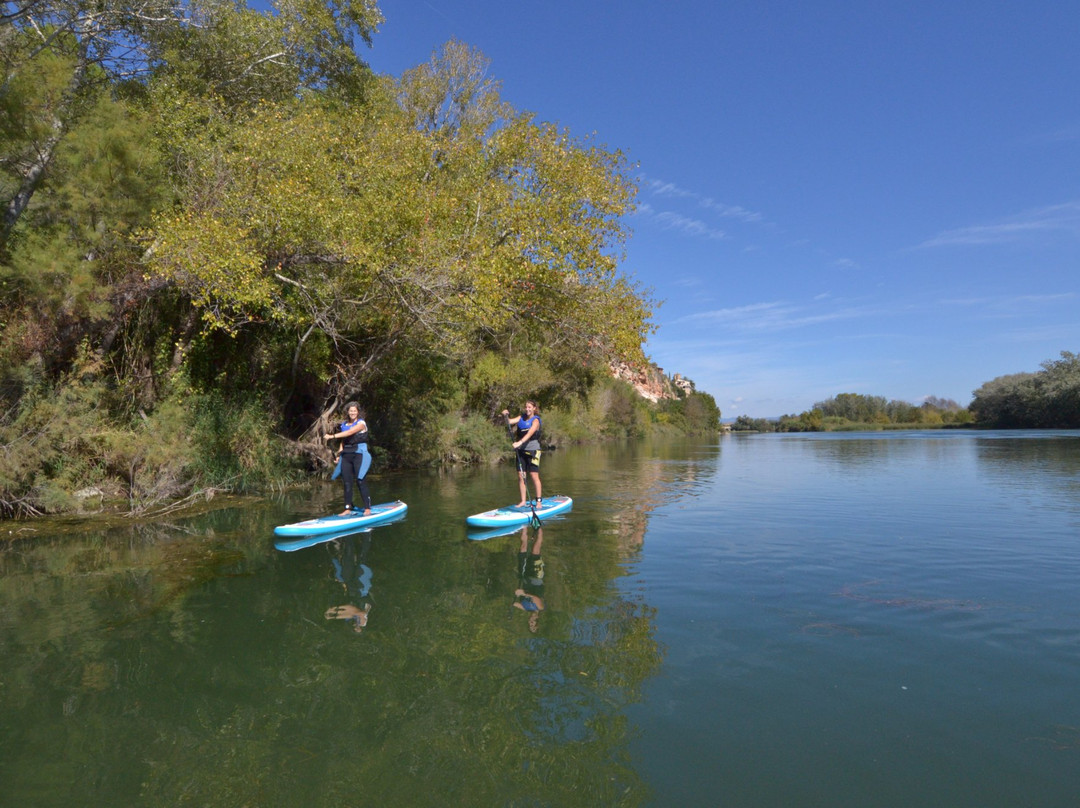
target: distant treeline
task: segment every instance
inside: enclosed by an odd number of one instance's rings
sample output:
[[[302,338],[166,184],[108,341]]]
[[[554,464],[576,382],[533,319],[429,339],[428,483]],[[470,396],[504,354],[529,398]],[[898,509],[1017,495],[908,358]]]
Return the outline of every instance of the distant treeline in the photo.
[[[784,415],[777,419],[753,418],[740,415],[732,425],[732,430],[767,432],[814,432],[865,428],[878,429],[971,424],[974,419],[971,412],[952,400],[932,397],[920,405],[877,396],[843,393],[825,401],[816,403],[813,408],[797,415]]]
[[[987,428],[1080,428],[1080,355],[1062,351],[1060,359],[1043,362],[1041,371],[1002,376],[984,384],[973,393],[973,400],[966,409],[951,399],[930,397],[920,405],[874,396],[845,393],[815,404],[813,408],[798,415],[784,415],[777,419],[752,418],[743,414],[733,422],[732,429],[738,431],[777,432],[801,432],[868,429],[934,428],[968,426]]]

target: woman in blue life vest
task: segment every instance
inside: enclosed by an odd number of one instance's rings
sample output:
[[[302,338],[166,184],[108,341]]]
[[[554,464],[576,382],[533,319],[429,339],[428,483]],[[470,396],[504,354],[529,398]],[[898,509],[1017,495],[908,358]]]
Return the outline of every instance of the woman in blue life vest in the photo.
[[[508,425],[517,429],[516,438],[512,444],[517,454],[517,462],[521,500],[518,505],[524,506],[528,500],[526,474],[532,479],[535,492],[537,506],[541,504],[542,490],[540,477],[541,437],[542,424],[536,402],[530,400],[525,403],[524,414],[511,418],[508,410],[503,410],[502,414],[507,420]]]
[[[340,514],[344,516],[353,514],[353,486],[356,481],[364,504],[363,515],[371,515],[371,499],[365,479],[367,468],[370,464],[370,457],[367,446],[369,435],[363,412],[356,402],[350,402],[345,408],[347,420],[340,424],[338,433],[325,433],[325,440],[342,439],[340,459],[343,485],[345,510]]]

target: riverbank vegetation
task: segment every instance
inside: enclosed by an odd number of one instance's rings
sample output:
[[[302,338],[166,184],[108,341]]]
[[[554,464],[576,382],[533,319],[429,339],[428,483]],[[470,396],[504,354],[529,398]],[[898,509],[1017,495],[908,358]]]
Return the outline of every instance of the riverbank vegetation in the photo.
[[[366,406],[380,467],[483,460],[505,451],[507,440],[495,414],[530,397],[542,402],[549,442],[717,428],[719,412],[708,394],[679,392],[654,406],[611,377],[612,362],[646,363],[641,347],[653,328],[651,295],[618,272],[636,190],[625,156],[503,102],[482,55],[455,41],[402,77],[375,76],[359,58],[353,42],[370,42],[382,18],[373,2],[277,3],[265,13],[226,2],[100,3],[92,9],[69,0],[4,4],[0,22],[0,203],[0,517],[60,512],[119,497],[134,512],[205,492],[265,490],[325,468],[330,455],[321,436],[349,399]]]
[[[1043,362],[1039,371],[1002,376],[984,384],[976,390],[970,408],[980,424],[997,428],[1080,428],[1080,354],[1063,351],[1059,359]]]
[[[731,425],[734,431],[782,432],[851,431],[895,429],[934,428],[949,426],[971,425],[973,419],[972,414],[954,401],[932,397],[919,406],[905,402],[851,393],[843,393],[814,405],[811,409],[798,415],[785,415],[777,419],[757,419],[741,416]]]
[[[968,427],[1005,429],[1016,428],[1044,428],[1065,429],[1080,428],[1080,355],[1063,350],[1059,359],[1045,361],[1038,372],[1005,375],[985,383],[973,392],[973,400],[966,409],[952,400],[931,396],[919,405],[873,396],[845,393],[815,404],[813,408],[798,415],[785,415],[777,419],[754,418],[739,416],[732,424],[733,431],[780,432],[842,431]]]

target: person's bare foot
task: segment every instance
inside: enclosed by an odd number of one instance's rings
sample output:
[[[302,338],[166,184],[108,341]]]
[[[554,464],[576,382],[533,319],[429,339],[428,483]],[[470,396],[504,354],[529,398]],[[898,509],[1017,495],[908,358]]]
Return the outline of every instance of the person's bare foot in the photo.
[[[372,510],[370,508],[366,508],[363,512],[363,516],[369,516],[372,514]]]
[[[343,516],[349,516],[353,514],[353,512],[351,509],[347,509],[338,515]]]

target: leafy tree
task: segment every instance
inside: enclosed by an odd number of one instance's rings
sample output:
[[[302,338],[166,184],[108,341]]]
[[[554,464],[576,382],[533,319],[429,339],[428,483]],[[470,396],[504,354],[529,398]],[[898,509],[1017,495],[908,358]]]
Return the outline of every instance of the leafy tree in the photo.
[[[999,377],[984,384],[975,391],[971,409],[979,424],[1001,428],[1080,428],[1080,355],[1063,350],[1060,360],[1051,360],[1043,363],[1039,372],[1013,374]]]
[[[1039,375],[1040,379],[1040,391],[1044,399],[1043,410],[1043,425],[1063,428],[1080,428],[1080,354],[1062,351],[1059,360],[1050,360],[1042,364],[1042,371]]]
[[[1032,410],[1037,397],[1035,373],[1019,373],[999,377],[985,383],[973,392],[972,410],[979,423],[1006,428],[1013,428],[1028,425],[1030,420],[1028,415]]]
[[[26,212],[21,237],[10,244],[6,260],[0,261],[0,330],[7,349],[4,363],[0,363],[0,382],[12,383],[11,393],[24,389],[22,365],[31,361],[53,379],[67,370],[85,339],[96,346],[101,357],[113,347],[128,316],[136,313],[135,301],[147,298],[153,285],[144,279],[132,233],[149,222],[149,212],[169,199],[164,166],[146,115],[137,106],[99,92],[85,103],[86,109],[69,137],[56,146],[48,176],[43,179],[34,205]]]
[[[883,423],[904,424],[913,424],[920,423],[923,419],[923,411],[911,403],[897,400],[892,400],[886,406],[884,412],[885,417]]]
[[[926,398],[921,406],[927,409],[937,410],[941,412],[957,412],[963,409],[955,400],[942,398],[931,395]]]
[[[0,90],[0,107],[21,106],[34,120],[23,126],[21,156],[7,166],[16,180],[14,189],[5,189],[3,220],[0,224],[0,245],[7,241],[44,177],[59,144],[82,115],[82,99],[97,86],[157,73],[201,94],[218,96],[228,103],[251,103],[266,98],[281,99],[303,87],[334,86],[353,90],[364,75],[353,45],[355,35],[367,40],[383,18],[374,3],[363,0],[277,0],[271,13],[254,12],[235,0],[103,0],[99,3],[84,3],[79,0],[16,0],[0,4],[0,49],[4,74]],[[26,86],[48,72],[52,89],[34,109],[22,102]],[[64,65],[62,78],[54,73],[56,65]]]
[[[715,433],[719,428],[721,412],[714,399],[710,394],[701,391],[697,391],[680,398],[661,401],[661,411],[675,415],[681,426],[681,431],[687,434],[697,435]]]
[[[236,333],[245,328],[268,326],[295,333],[298,365],[306,343],[319,334],[332,348],[327,415],[364,384],[385,357],[404,349],[466,363],[480,350],[535,350],[541,362],[555,350],[595,364],[617,355],[637,357],[649,324],[650,305],[632,284],[616,274],[618,248],[626,235],[620,218],[629,208],[634,190],[620,155],[577,143],[555,128],[511,112],[497,97],[496,86],[479,81],[486,61],[453,42],[432,62],[383,87],[366,105],[342,107],[310,99],[262,110],[242,127],[232,127],[191,142],[192,166],[183,206],[157,217],[151,236],[152,268],[192,298],[207,328]]]
[[[64,509],[68,488],[81,478],[107,481],[136,507],[203,484],[247,488],[272,482],[294,445],[247,440],[271,423],[294,437],[322,432],[320,418],[359,393],[372,408],[381,461],[413,464],[439,458],[479,457],[498,437],[475,428],[491,413],[525,397],[539,397],[565,425],[562,435],[643,434],[656,415],[636,395],[607,382],[612,359],[641,362],[641,344],[651,329],[651,299],[617,271],[636,191],[625,157],[505,104],[482,56],[456,41],[398,80],[371,75],[356,55],[354,39],[368,41],[382,17],[371,0],[280,0],[263,13],[234,0],[106,0],[90,6],[71,0],[0,2],[0,202],[5,208],[0,240],[0,446],[19,447],[27,423],[41,436],[59,389],[79,389],[77,406],[93,411],[82,440],[63,442],[61,451],[5,453],[0,492],[7,514]],[[704,393],[671,406],[662,415],[683,430],[713,428],[720,412]],[[184,445],[159,457],[139,445],[148,432]],[[569,424],[579,414],[592,430]]]
[[[820,410],[825,418],[838,418],[853,422],[870,423],[880,414],[887,413],[888,404],[885,398],[874,396],[867,396],[851,393],[842,393],[829,400],[816,403],[813,409]]]
[[[763,433],[776,431],[776,423],[764,418],[753,418],[747,415],[739,415],[732,424],[732,431],[764,432]]]

